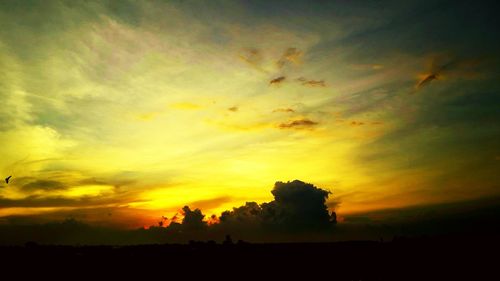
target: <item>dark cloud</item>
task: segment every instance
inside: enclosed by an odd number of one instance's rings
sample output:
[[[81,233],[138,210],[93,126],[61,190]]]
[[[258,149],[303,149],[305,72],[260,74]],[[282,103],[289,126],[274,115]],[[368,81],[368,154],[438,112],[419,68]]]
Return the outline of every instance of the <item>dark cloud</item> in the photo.
[[[290,228],[309,229],[324,228],[329,226],[332,221],[327,208],[325,204],[326,200],[329,196],[330,192],[317,187],[311,184],[297,180],[290,182],[276,182],[272,193],[275,199],[271,202],[262,204],[263,213],[267,220],[271,220],[273,224]]]
[[[246,202],[245,205],[239,207],[235,207],[230,211],[223,211],[219,219],[222,224],[226,223],[235,225],[240,224],[247,227],[250,226],[254,227],[256,223],[257,224],[261,224],[262,220],[261,216],[262,210],[261,206],[255,202]]]
[[[275,78],[270,81],[269,84],[272,85],[277,85],[283,82],[286,78],[285,76],[281,76],[276,78]]]
[[[170,223],[167,227],[163,227],[164,222],[168,222],[168,218],[162,217],[158,224],[158,227],[153,226],[149,228],[149,232],[159,232],[159,234],[166,236],[162,239],[168,239],[168,241],[174,241],[179,240],[186,241],[194,239],[207,239],[208,235],[208,228],[209,224],[204,220],[205,216],[200,209],[196,209],[192,210],[189,206],[184,206],[181,211],[183,217],[181,222],[178,222],[178,214],[176,214],[170,219]]]
[[[202,210],[198,209],[191,210],[189,206],[184,206],[182,209],[184,217],[182,221],[182,225],[183,229],[190,231],[197,231],[203,229],[207,226],[207,223],[203,220],[205,216],[201,211]]]
[[[419,89],[428,84],[432,81],[438,79],[438,74],[431,73],[433,74],[428,74],[422,79],[417,83],[416,88]]]
[[[311,120],[309,119],[299,119],[286,123],[282,123],[277,126],[281,129],[299,128],[303,128],[312,127],[317,125],[320,123]]]
[[[234,112],[236,112],[240,109],[236,106],[234,106],[229,108],[228,109],[228,110]]]
[[[255,202],[248,202],[243,206],[237,207],[230,211],[223,212],[220,217],[220,223],[217,227],[238,232],[241,228],[246,229],[250,228],[264,232],[275,232],[273,231],[292,233],[305,231],[310,232],[320,231],[328,229],[336,222],[336,215],[333,213],[330,214],[325,203],[330,193],[311,184],[297,180],[289,182],[276,182],[272,192],[274,200],[260,205]]]
[[[48,180],[38,180],[25,184],[22,186],[22,190],[27,191],[46,190],[44,191],[55,190],[60,190],[67,189],[67,186],[62,183],[58,181]]]
[[[28,208],[45,207],[70,207],[77,208],[94,207],[107,205],[126,204],[133,202],[145,202],[146,200],[137,199],[139,191],[121,191],[116,189],[111,193],[106,195],[90,196],[83,196],[79,198],[72,198],[61,196],[33,195],[17,199],[7,198],[0,195],[0,206],[5,208],[14,207],[24,207]]]
[[[303,52],[295,48],[288,48],[288,49],[284,51],[284,52],[280,58],[275,64],[279,67],[277,68],[282,68],[288,64],[290,63],[295,64],[299,64],[302,56]]]
[[[326,201],[331,192],[298,180],[288,182],[276,182],[272,191],[275,200],[265,203],[259,204],[255,202],[248,202],[244,205],[222,212],[220,217],[213,215],[205,220],[205,216],[199,208],[193,209],[188,206],[184,206],[181,211],[183,218],[181,222],[173,217],[168,226],[164,227],[164,221],[169,219],[164,217],[158,222],[159,227],[153,226],[150,231],[162,231],[170,239],[190,239],[197,238],[207,239],[211,237],[223,237],[228,234],[235,235],[241,238],[259,241],[271,241],[271,237],[285,240],[291,237],[307,237],[303,236],[311,233],[330,235],[336,222],[336,213],[329,213]]]
[[[186,225],[195,228],[190,232],[179,223],[172,228],[156,227],[127,230],[106,226],[91,226],[71,216],[55,221],[40,221],[38,217],[29,216],[0,218],[0,245],[22,245],[29,241],[34,241],[41,244],[72,244],[105,245],[176,243],[185,243],[194,237],[204,241],[211,240],[221,241],[229,233],[233,238],[253,242],[324,241],[371,240],[389,240],[396,236],[447,235],[452,234],[472,235],[477,234],[500,234],[499,222],[500,214],[500,198],[496,197],[460,202],[381,210],[345,215],[340,219],[341,223],[337,224],[333,227],[332,221],[337,215],[332,212],[327,220],[324,209],[320,204],[326,191],[309,187],[304,183],[295,183],[302,187],[295,190],[287,183],[286,191],[276,191],[283,198],[273,200],[274,210],[285,209],[280,214],[276,212],[268,218],[272,221],[287,222],[278,225],[266,224],[263,210],[269,207],[252,202],[226,212],[223,221],[207,226],[199,219],[204,215],[190,209],[187,213],[190,219],[186,220]],[[324,234],[318,241],[314,229]],[[302,239],[293,239],[289,234],[295,234]],[[107,210],[97,210],[106,214]],[[308,214],[307,217],[295,214]],[[198,237],[192,234],[199,233]]]
[[[126,230],[105,226],[92,226],[75,219],[71,212],[66,213],[67,219],[60,222],[48,221],[40,221],[38,217],[26,216],[0,218],[0,244],[23,244],[27,241],[50,244],[133,244],[184,243],[192,239],[221,241],[228,234],[237,239],[256,242],[317,241],[324,241],[391,238],[397,235],[430,235],[452,233],[498,233],[499,197],[452,203],[420,206],[398,209],[380,210],[341,216],[342,224],[336,225],[337,213],[329,211],[327,207],[338,208],[338,200],[328,200],[331,192],[298,180],[288,182],[276,182],[272,191],[275,200],[265,203],[248,202],[243,205],[224,212],[218,219],[214,214],[205,222],[205,216],[200,209],[192,209],[187,206],[182,208],[183,219],[179,222],[173,217],[169,226],[163,227],[168,218],[162,217],[160,227],[154,226],[148,229]],[[100,212],[105,216],[113,210],[106,208],[85,209]]]
[[[274,113],[278,112],[287,113],[294,113],[295,111],[294,109],[290,108],[279,108],[272,111]]]
[[[16,207],[51,207],[72,206],[78,206],[77,200],[65,198],[57,197],[43,198],[39,196],[30,196],[20,199],[11,199],[0,197],[0,205],[5,208]]]

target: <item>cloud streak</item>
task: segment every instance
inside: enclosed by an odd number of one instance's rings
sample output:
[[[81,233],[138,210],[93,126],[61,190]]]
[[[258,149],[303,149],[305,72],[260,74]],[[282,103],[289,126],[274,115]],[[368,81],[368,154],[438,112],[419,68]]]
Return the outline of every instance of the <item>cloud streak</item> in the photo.
[[[282,83],[287,78],[284,76],[280,76],[275,78],[271,80],[270,80],[269,84],[272,85],[278,85]]]
[[[282,68],[289,64],[296,65],[301,63],[301,59],[304,53],[296,48],[289,48],[284,51],[284,52],[280,58],[276,63],[277,67],[281,69]]]
[[[278,128],[283,129],[298,129],[309,128],[317,126],[319,123],[306,118],[302,118],[304,119],[299,119],[284,123],[280,123],[278,126]]]
[[[291,108],[278,108],[276,109],[275,109],[271,112],[276,113],[295,113],[295,110]]]
[[[299,81],[301,81],[301,84],[305,86],[314,87],[326,87],[326,84],[324,80],[314,80],[300,79],[299,77]]]

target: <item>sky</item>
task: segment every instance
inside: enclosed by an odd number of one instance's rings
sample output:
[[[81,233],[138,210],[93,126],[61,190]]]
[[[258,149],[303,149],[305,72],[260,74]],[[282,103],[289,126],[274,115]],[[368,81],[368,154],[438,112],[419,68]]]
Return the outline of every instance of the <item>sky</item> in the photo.
[[[271,190],[276,182],[299,179],[331,192],[325,204],[339,216],[387,209],[475,200],[500,195],[500,84],[498,18],[492,2],[439,1],[212,1],[0,1],[0,170],[2,177],[12,176],[9,183],[0,183],[0,222],[15,217],[35,216],[39,221],[75,218],[89,223],[133,227],[152,225],[162,216],[174,216],[185,205],[216,215],[248,201],[265,203],[274,199]]]

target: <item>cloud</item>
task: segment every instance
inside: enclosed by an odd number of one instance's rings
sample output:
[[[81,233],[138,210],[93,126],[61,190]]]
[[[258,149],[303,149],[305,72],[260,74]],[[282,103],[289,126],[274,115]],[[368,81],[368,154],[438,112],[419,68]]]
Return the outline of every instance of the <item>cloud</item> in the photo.
[[[317,125],[320,123],[311,120],[309,119],[297,119],[299,120],[294,120],[290,122],[286,123],[282,123],[277,126],[281,129],[299,128],[303,128],[312,127]]]
[[[326,87],[325,81],[323,80],[307,80],[302,82],[302,85],[306,86],[315,87]]]
[[[416,84],[416,88],[419,89],[425,86],[434,80],[437,80],[439,75],[438,74],[430,73],[432,74],[428,74],[424,75],[422,79]]]
[[[207,223],[203,220],[205,216],[201,211],[202,210],[198,209],[191,210],[189,206],[184,206],[182,209],[184,217],[182,221],[182,227],[184,230],[191,231],[198,231],[207,227]]]
[[[285,50],[280,59],[275,64],[279,67],[277,68],[282,68],[288,64],[289,63],[293,64],[295,65],[300,63],[303,52],[295,48],[289,48]]]
[[[148,229],[153,232],[158,231],[163,231],[166,239],[173,241],[195,239],[202,239],[206,240],[212,237],[224,237],[227,233],[246,240],[261,241],[271,241],[273,237],[281,241],[287,241],[290,237],[311,239],[309,234],[330,235],[336,222],[336,212],[329,212],[326,201],[331,193],[315,186],[298,180],[286,182],[276,182],[271,192],[274,197],[272,201],[260,204],[253,202],[246,202],[244,206],[235,207],[222,213],[219,217],[212,215],[207,220],[200,209],[184,206],[181,211],[183,218],[181,222],[176,222],[173,217],[170,224],[163,228],[166,218],[162,217],[158,225]],[[227,200],[225,197],[215,198],[216,203]]]
[[[262,68],[263,56],[260,50],[255,48],[248,48],[243,50],[243,54],[240,54],[239,57],[240,59],[255,69],[262,72],[267,72]]]
[[[240,109],[236,106],[234,106],[229,108],[228,109],[228,110],[234,112],[236,112]]]
[[[477,67],[482,64],[482,59],[461,59],[453,58],[449,55],[439,54],[441,55],[436,55],[430,58],[427,72],[419,76],[420,78],[414,88],[418,90],[428,85],[432,82],[437,80],[441,80],[448,76],[452,76],[465,78],[469,79],[474,78],[481,76],[477,72]]]
[[[69,198],[60,196],[44,197],[37,195],[33,195],[20,199],[13,199],[5,198],[0,196],[0,205],[5,208],[38,208],[45,207],[49,208],[66,207],[75,208],[97,206],[124,202],[129,203],[125,199],[119,197],[109,198],[104,198],[101,196],[89,196],[82,198]]]
[[[254,202],[248,202],[243,206],[237,207],[230,211],[226,211],[221,214],[219,227],[227,229],[244,227],[245,228],[252,227],[264,232],[283,231],[287,233],[292,233],[306,231],[319,231],[329,229],[335,221],[336,213],[329,213],[327,206],[325,204],[330,192],[317,187],[311,184],[296,180],[289,182],[276,182],[271,192],[274,196],[274,200],[260,205]],[[236,231],[239,229],[232,229]]]
[[[361,126],[366,124],[363,122],[357,121],[353,121],[349,124],[352,126]]]
[[[351,68],[351,69],[363,71],[364,70],[380,70],[384,68],[384,65],[380,64],[352,64],[348,66]]]
[[[285,76],[281,76],[276,78],[275,78],[271,80],[269,84],[272,85],[277,85],[283,82],[286,78]]]
[[[280,112],[285,113],[294,113],[295,111],[294,109],[290,108],[279,108],[272,111],[274,113]]]
[[[22,190],[27,191],[31,191],[42,190],[46,191],[55,190],[60,190],[67,189],[68,187],[62,183],[57,181],[49,180],[37,180],[32,182],[25,184],[21,187]]]

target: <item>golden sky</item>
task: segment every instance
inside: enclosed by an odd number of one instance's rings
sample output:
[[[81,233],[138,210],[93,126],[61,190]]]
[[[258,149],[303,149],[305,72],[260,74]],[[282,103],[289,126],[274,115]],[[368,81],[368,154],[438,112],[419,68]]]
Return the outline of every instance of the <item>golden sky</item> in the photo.
[[[273,199],[270,191],[274,182],[299,179],[331,191],[329,206],[340,214],[432,203],[466,200],[499,194],[499,92],[496,47],[499,41],[490,33],[476,34],[473,29],[484,23],[473,17],[467,24],[456,21],[455,12],[436,9],[431,13],[421,7],[418,1],[401,6],[392,3],[389,9],[353,3],[308,4],[301,1],[289,1],[289,6],[263,2],[250,3],[234,1],[101,1],[97,2],[43,1],[39,2],[3,2],[0,7],[0,171],[5,177],[12,175],[11,183],[0,186],[0,218],[30,214],[50,218],[70,216],[91,222],[132,226],[152,224],[162,215],[172,215],[185,205],[201,208],[205,214],[216,214],[249,201],[263,202]]]

